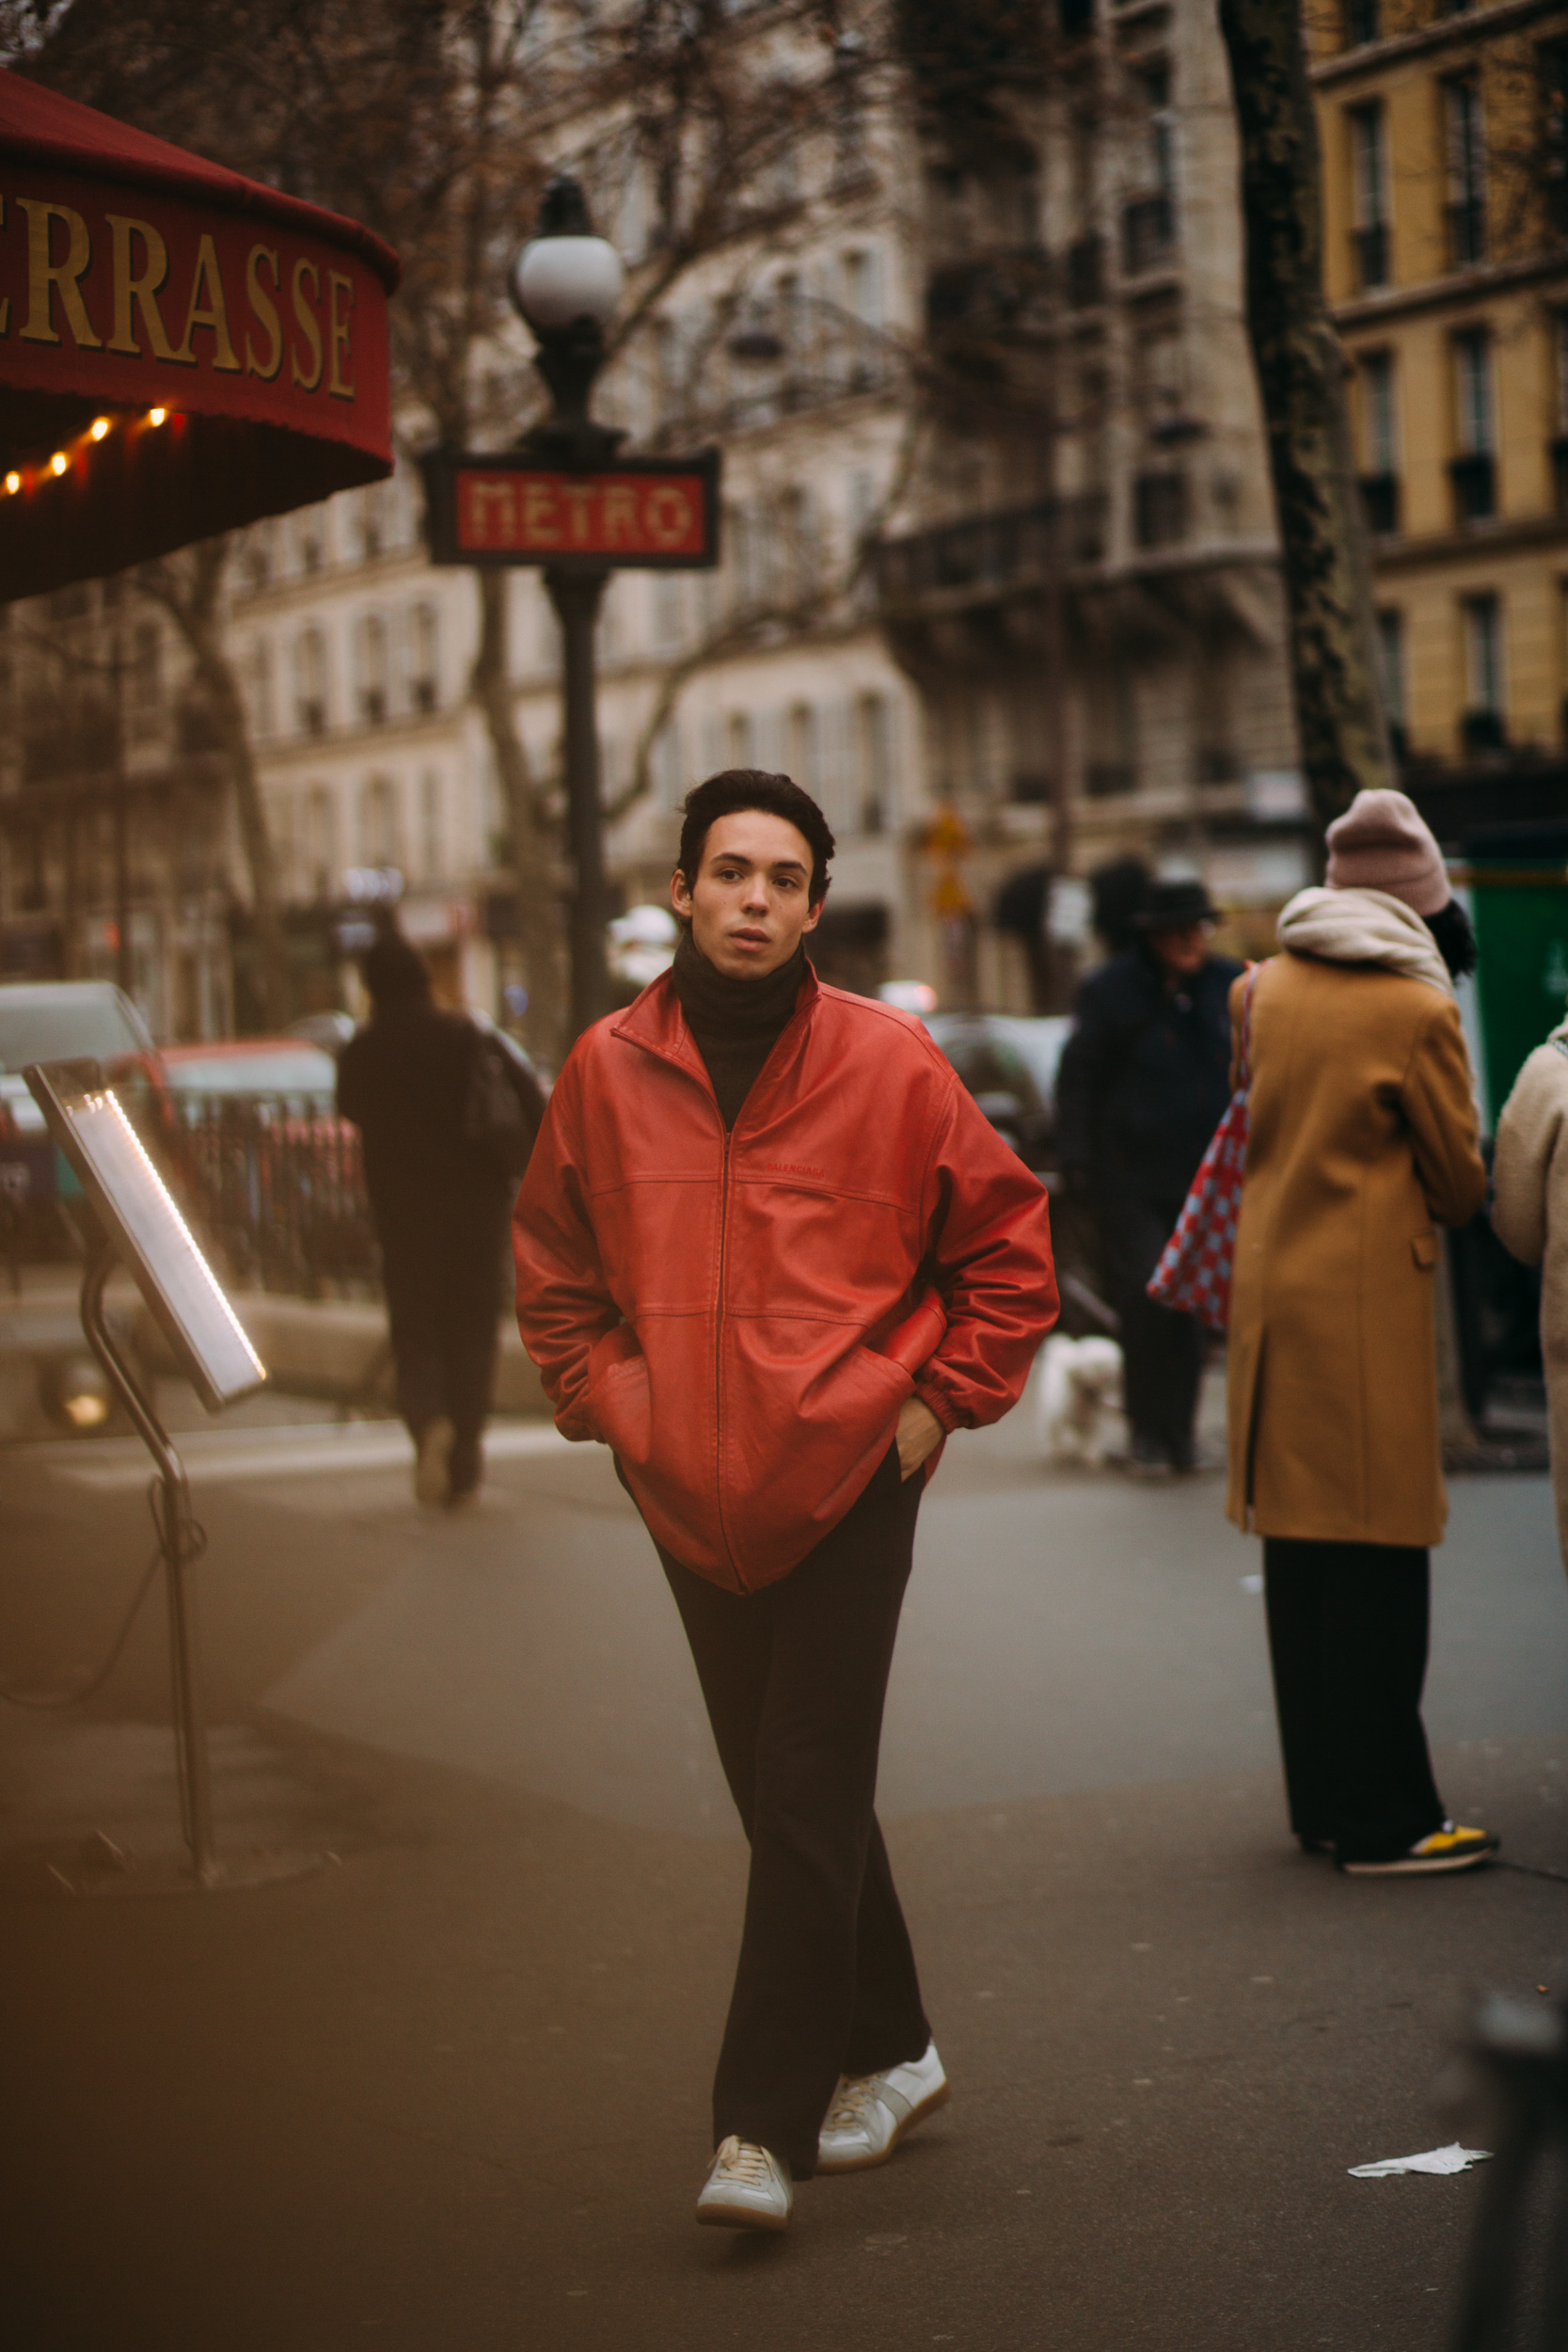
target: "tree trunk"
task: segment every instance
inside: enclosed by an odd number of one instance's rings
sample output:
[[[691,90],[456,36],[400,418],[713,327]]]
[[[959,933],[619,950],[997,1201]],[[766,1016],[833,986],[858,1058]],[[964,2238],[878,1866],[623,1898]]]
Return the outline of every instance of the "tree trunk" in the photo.
[[[291,1013],[289,971],[276,858],[252,752],[243,695],[224,642],[221,587],[229,551],[227,537],[205,541],[182,555],[143,567],[137,578],[141,589],[167,611],[183,636],[216,731],[237,816],[248,879],[252,925],[257,951],[257,985],[264,1029],[275,1033],[285,1028]]]
[[[1220,0],[1219,18],[1229,58],[1242,142],[1242,189],[1245,222],[1247,323],[1265,421],[1283,555],[1294,693],[1304,769],[1315,813],[1325,823],[1344,809],[1356,791],[1394,782],[1386,724],[1378,683],[1370,572],[1345,393],[1345,358],[1323,293],[1320,161],[1316,119],[1298,0]]]
[[[558,1062],[566,1045],[561,948],[562,933],[562,910],[552,873],[553,830],[540,821],[527,754],[517,725],[507,653],[508,574],[494,569],[475,569],[480,606],[480,639],[469,683],[483,716],[509,824],[520,936],[530,1000],[524,1027],[531,1046]]]

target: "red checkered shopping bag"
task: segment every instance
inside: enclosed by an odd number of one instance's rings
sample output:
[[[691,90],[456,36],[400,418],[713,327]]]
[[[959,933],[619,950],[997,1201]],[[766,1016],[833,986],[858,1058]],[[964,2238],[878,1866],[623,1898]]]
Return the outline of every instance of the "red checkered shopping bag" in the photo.
[[[1172,1235],[1147,1287],[1149,1296],[1170,1309],[1189,1313],[1218,1333],[1227,1329],[1237,1229],[1249,1134],[1248,1092],[1251,1001],[1258,967],[1251,968],[1243,1000],[1239,1084],[1198,1168]]]

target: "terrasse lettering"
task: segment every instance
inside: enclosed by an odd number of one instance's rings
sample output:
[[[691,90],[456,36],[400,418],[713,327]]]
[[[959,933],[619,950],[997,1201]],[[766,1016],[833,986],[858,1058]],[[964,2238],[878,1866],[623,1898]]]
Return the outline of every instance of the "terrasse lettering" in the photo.
[[[14,334],[21,342],[60,346],[65,334],[81,351],[102,351],[190,369],[206,362],[214,372],[275,382],[288,365],[286,381],[299,391],[355,401],[352,342],[355,281],[350,272],[258,239],[245,247],[244,231],[197,232],[193,262],[176,271],[165,232],[152,220],[106,211],[97,236],[83,211],[53,199],[0,196],[0,257],[14,266],[14,238],[25,241],[25,299],[0,294],[0,338]]]

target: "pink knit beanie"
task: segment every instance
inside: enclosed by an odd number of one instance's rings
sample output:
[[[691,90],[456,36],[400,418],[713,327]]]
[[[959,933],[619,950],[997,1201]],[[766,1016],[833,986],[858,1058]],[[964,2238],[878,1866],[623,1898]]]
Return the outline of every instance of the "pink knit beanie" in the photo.
[[[1326,837],[1329,852],[1326,878],[1328,888],[1379,890],[1400,898],[1422,917],[1435,914],[1450,901],[1451,890],[1438,844],[1410,798],[1394,789],[1369,789],[1358,792],[1348,810],[1328,827]]]

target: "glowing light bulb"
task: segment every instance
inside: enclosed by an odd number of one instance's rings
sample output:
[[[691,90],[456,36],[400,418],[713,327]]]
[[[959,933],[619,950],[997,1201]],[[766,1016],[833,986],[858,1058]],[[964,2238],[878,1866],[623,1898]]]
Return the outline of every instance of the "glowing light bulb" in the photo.
[[[149,412],[148,422],[154,427],[161,426],[165,421],[168,413],[164,406],[154,406]]]
[[[22,485],[22,477],[19,471],[11,470],[5,475],[4,487],[8,495],[14,495],[19,492]]]
[[[64,452],[56,452],[50,460],[50,467],[53,473],[57,477],[63,476],[69,470],[69,459]]]
[[[105,417],[100,417],[94,421],[89,429],[91,439],[96,442],[102,441],[111,429],[111,421]]]

